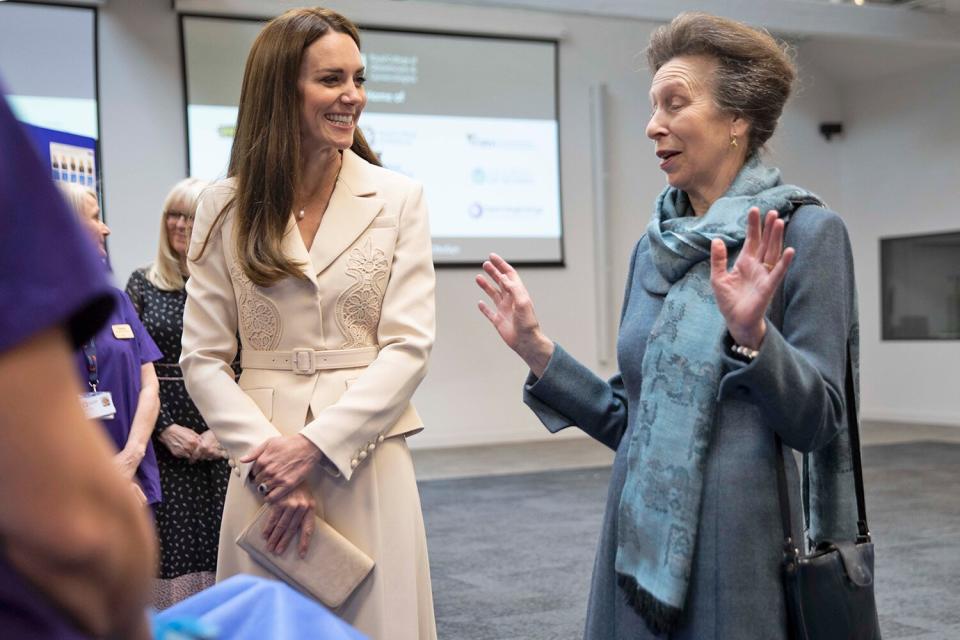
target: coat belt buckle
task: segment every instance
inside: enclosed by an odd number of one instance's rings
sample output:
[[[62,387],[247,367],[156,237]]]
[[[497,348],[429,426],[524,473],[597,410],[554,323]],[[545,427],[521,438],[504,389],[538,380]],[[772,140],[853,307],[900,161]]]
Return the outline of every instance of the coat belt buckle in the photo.
[[[299,375],[312,375],[316,370],[313,354],[313,349],[303,349],[294,349],[292,352],[292,368],[293,372]]]

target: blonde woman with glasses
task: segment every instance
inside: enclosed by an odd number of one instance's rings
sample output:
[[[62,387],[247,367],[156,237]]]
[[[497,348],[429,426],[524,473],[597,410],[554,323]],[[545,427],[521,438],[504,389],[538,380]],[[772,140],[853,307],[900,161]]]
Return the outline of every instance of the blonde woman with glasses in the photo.
[[[154,593],[154,606],[164,608],[212,584],[215,576],[220,519],[230,469],[222,449],[187,393],[178,363],[181,351],[181,340],[188,273],[186,259],[197,201],[207,183],[196,178],[188,178],[176,184],[167,196],[162,210],[159,245],[156,259],[151,266],[133,272],[125,288],[144,325],[162,352],[162,358],[156,365],[160,386],[161,408],[153,434],[164,500],[156,509],[156,520],[161,552],[160,570]]]

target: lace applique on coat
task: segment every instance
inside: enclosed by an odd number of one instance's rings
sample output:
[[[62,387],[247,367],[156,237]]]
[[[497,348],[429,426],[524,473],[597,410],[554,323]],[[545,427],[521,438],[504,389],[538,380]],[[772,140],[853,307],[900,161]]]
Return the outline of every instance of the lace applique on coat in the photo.
[[[273,302],[258,292],[253,282],[248,278],[239,264],[235,263],[231,266],[230,272],[239,287],[238,311],[241,334],[252,349],[259,351],[274,351],[281,340],[282,322],[280,312]]]
[[[356,281],[338,297],[336,305],[336,322],[347,340],[342,348],[354,348],[374,345],[376,332],[379,322],[385,285],[389,271],[389,264],[383,251],[373,247],[372,240],[368,237],[362,246],[354,248],[348,256],[346,274]]]

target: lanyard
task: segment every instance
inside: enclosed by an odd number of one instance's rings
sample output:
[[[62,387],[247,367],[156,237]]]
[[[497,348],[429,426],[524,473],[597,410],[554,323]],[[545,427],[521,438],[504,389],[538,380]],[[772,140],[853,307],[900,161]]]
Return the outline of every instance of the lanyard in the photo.
[[[85,357],[88,377],[88,382],[93,392],[97,392],[97,387],[99,383],[99,379],[96,346],[93,338],[89,342],[83,345],[82,349]]]

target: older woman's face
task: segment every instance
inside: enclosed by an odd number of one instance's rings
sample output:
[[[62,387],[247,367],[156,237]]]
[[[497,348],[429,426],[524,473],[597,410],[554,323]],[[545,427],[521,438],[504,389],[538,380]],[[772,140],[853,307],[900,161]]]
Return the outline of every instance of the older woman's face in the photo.
[[[107,237],[111,232],[109,228],[102,220],[100,216],[100,208],[96,197],[91,194],[86,194],[82,202],[80,214],[82,224],[88,231],[96,243],[100,254],[105,257],[107,255],[105,242]]]
[[[190,241],[194,218],[193,212],[184,210],[179,210],[183,207],[175,207],[165,213],[165,222],[168,240],[173,251],[181,259],[185,258]]]
[[[712,93],[717,62],[706,56],[682,56],[671,59],[658,70],[652,82],[650,94],[653,111],[645,133],[654,142],[656,154],[660,161],[660,168],[666,173],[669,184],[688,193],[692,199],[701,198],[711,202],[724,193],[742,165],[745,155],[747,126],[744,120],[723,112],[716,106]],[[730,144],[734,134],[739,140],[736,148]]]

